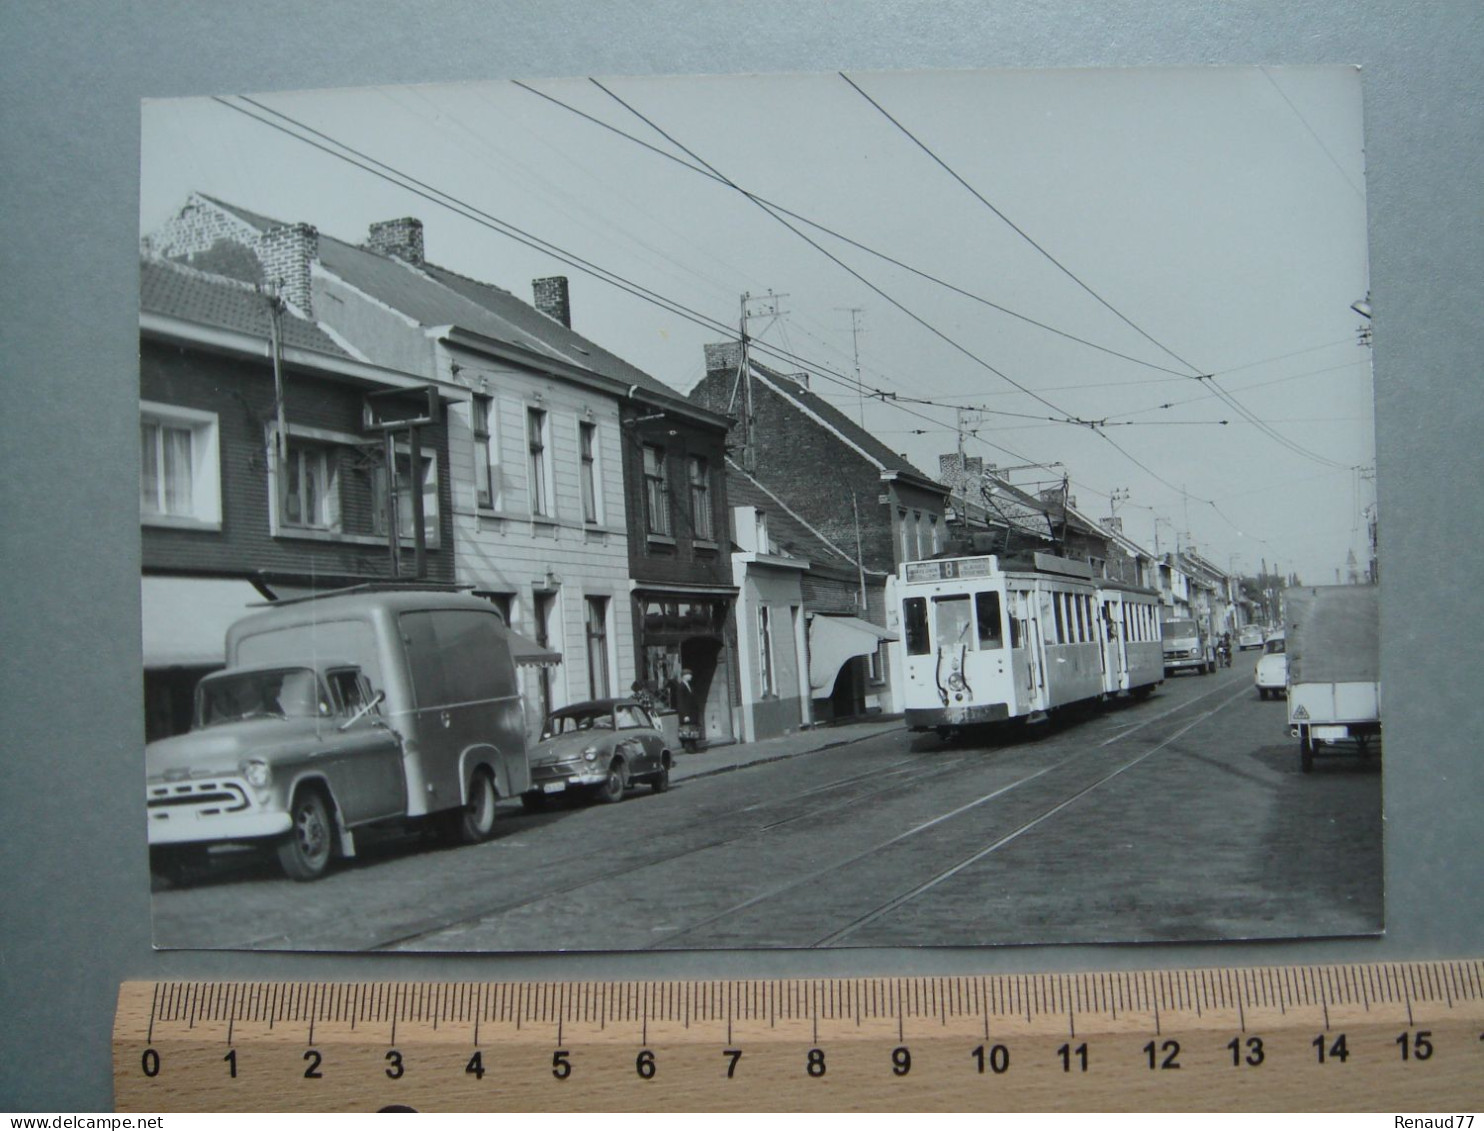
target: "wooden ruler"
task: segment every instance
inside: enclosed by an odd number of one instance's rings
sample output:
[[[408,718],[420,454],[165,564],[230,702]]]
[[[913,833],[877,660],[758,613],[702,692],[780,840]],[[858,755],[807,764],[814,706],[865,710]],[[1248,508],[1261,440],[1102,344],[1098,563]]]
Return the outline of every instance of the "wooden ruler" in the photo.
[[[1471,1112],[1484,1108],[1484,960],[1413,963],[998,976],[618,983],[124,983],[113,1034],[116,1106],[126,1111],[372,1111],[400,1107],[424,1111],[657,1110],[1366,1110],[1394,1112]]]

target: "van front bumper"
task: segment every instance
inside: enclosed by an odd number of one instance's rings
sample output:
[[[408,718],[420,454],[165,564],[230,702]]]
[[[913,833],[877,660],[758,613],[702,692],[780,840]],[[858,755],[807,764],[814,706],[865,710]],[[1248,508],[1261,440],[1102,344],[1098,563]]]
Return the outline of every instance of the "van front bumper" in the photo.
[[[148,842],[151,846],[193,843],[229,843],[280,837],[292,828],[291,816],[286,812],[264,811],[233,813],[210,813],[178,810],[166,813],[152,808],[149,813]]]

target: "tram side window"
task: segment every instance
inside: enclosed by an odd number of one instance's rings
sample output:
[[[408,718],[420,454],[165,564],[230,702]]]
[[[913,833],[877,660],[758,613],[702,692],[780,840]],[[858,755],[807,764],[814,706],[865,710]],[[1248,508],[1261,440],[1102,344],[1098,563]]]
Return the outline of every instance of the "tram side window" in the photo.
[[[1054,609],[1055,635],[1055,642],[1060,643],[1068,639],[1065,623],[1064,606],[1064,594],[1052,594],[1052,600]]]
[[[1003,635],[999,594],[991,591],[976,594],[975,603],[979,650],[999,649],[1003,647]]]
[[[903,621],[908,655],[924,655],[930,651],[927,623],[926,599],[921,597],[907,598],[903,603]]]

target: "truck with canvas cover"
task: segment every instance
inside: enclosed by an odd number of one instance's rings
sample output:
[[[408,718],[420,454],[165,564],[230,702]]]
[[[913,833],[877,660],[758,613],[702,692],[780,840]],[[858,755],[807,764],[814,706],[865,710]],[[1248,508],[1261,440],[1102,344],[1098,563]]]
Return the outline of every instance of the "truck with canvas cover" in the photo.
[[[1381,740],[1378,589],[1372,584],[1289,588],[1284,594],[1290,734],[1299,739],[1302,771],[1311,772],[1316,754],[1354,752],[1366,757]]]

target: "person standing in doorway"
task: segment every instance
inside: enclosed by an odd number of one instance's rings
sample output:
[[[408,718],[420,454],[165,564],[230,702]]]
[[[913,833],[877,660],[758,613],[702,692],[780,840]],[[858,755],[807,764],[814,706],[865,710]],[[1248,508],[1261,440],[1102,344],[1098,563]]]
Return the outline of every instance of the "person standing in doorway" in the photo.
[[[682,670],[680,677],[671,685],[672,703],[679,716],[679,737],[685,750],[692,752],[698,750],[700,737],[700,705],[693,684],[693,674],[689,668]]]

